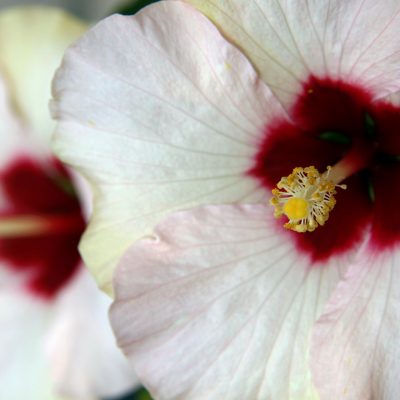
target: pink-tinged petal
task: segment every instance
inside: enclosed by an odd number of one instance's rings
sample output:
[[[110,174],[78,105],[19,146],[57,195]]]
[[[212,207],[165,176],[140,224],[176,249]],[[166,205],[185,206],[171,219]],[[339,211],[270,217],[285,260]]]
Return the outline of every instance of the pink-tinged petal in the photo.
[[[49,116],[48,105],[51,94],[51,80],[54,73],[61,60],[63,53],[68,45],[86,30],[87,26],[83,23],[60,9],[38,6],[23,6],[8,9],[0,13],[0,67],[10,85],[12,97],[17,110],[30,126],[34,135],[47,147],[55,124]]]
[[[48,304],[26,295],[22,292],[2,285],[0,295],[0,398],[8,400],[19,400],[23,399],[36,400],[62,400],[54,392],[45,354],[45,344],[44,337],[52,314]]]
[[[399,251],[382,254],[371,254],[366,250],[357,262],[351,266],[344,278],[335,290],[313,332],[311,364],[315,383],[320,392],[321,400],[333,400],[398,399],[400,365],[399,334],[400,306],[400,289],[398,284],[400,277],[400,255]]]
[[[332,78],[351,79],[361,83],[380,97],[399,89],[398,66],[400,58],[400,45],[397,39],[400,33],[400,5],[398,1],[390,0],[354,0],[342,1],[320,0],[298,0],[294,1],[264,0],[184,0],[194,5],[220,27],[224,35],[241,48],[257,68],[264,80],[285,104],[293,102],[293,90],[299,92],[299,82],[307,79],[310,74],[321,77],[328,75]]]
[[[94,184],[95,198],[94,215],[81,247],[84,258],[104,289],[110,290],[113,264],[134,240],[151,233],[153,226],[171,211],[203,204],[259,201],[266,194],[256,181],[246,175],[266,124],[274,117],[285,113],[242,53],[226,41],[206,18],[190,6],[178,1],[157,3],[132,17],[113,16],[100,23],[67,51],[63,64],[54,81],[54,116],[60,120],[57,129],[55,147],[61,158],[77,167]]]
[[[94,398],[107,398],[119,396],[131,390],[138,382],[132,368],[116,345],[110,326],[107,312],[111,301],[107,296],[99,291],[95,283],[83,268],[72,284],[68,286],[54,304],[54,319],[46,337],[47,349],[52,380],[58,393],[74,398],[85,399]]]
[[[316,399],[308,365],[308,353],[311,328],[339,278],[340,266],[333,263],[311,269],[308,259],[298,254],[286,232],[276,226],[269,208],[263,205],[245,206],[206,206],[172,215],[156,227],[155,238],[140,240],[128,250],[121,260],[115,276],[115,289],[116,299],[111,309],[111,321],[120,346],[132,361],[140,378],[157,399],[248,399],[257,400]]]

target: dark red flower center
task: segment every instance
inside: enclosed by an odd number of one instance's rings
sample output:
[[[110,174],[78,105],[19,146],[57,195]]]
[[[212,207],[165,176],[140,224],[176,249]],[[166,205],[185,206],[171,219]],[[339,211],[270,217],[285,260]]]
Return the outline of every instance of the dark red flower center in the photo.
[[[324,261],[333,255],[342,253],[352,248],[360,242],[369,226],[372,234],[370,245],[379,250],[392,247],[400,242],[400,213],[397,208],[400,202],[400,108],[390,103],[382,101],[373,101],[372,94],[359,86],[341,81],[311,77],[303,86],[303,90],[290,111],[291,122],[279,118],[266,127],[265,138],[256,157],[254,168],[248,173],[261,181],[263,186],[271,190],[281,178],[290,174],[295,167],[315,166],[322,173],[329,165],[333,166],[351,152],[363,159],[363,168],[342,182],[347,184],[347,190],[338,190],[337,203],[325,225],[312,232],[302,233],[291,233],[300,250],[310,254],[314,261]]]
[[[6,207],[0,215],[0,223],[21,221],[17,234],[1,234],[0,228],[0,257],[8,265],[26,275],[28,289],[35,294],[45,298],[52,298],[65,285],[78,269],[80,264],[80,258],[77,248],[80,237],[85,227],[80,205],[72,184],[70,176],[64,167],[58,161],[54,160],[42,163],[26,158],[20,158],[13,163],[0,175],[0,183],[5,197]],[[42,227],[30,229],[28,225],[25,232],[25,221],[32,220],[39,221]]]

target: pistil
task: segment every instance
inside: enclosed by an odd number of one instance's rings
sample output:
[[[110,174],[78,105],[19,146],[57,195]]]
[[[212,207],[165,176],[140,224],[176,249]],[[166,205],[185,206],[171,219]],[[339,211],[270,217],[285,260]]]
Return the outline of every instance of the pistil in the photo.
[[[363,169],[368,163],[372,154],[370,151],[366,151],[362,146],[355,146],[344,158],[332,167],[328,166],[326,171],[321,174],[313,165],[305,168],[298,167],[293,169],[292,173],[278,182],[277,187],[272,190],[273,197],[271,198],[270,203],[275,209],[274,215],[277,219],[284,215],[289,219],[284,225],[285,228],[301,233],[314,231],[317,227],[325,224],[329,217],[330,213],[335,206],[336,202],[335,196],[337,193],[335,188],[346,189],[346,185],[340,183],[345,179]]]
[[[16,215],[4,216],[0,216],[0,239],[8,239],[22,237],[29,237],[40,236],[48,234],[55,235],[82,231],[83,227],[83,223],[80,216],[62,215]]]

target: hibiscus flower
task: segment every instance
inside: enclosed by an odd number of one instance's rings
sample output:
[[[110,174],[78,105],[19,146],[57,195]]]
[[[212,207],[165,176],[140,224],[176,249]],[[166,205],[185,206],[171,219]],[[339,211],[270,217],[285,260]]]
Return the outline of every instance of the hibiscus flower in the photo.
[[[49,142],[54,123],[47,112],[51,78],[66,46],[86,30],[85,24],[56,9],[37,7],[24,7],[0,12],[0,63],[2,75],[0,82],[1,149],[0,154],[0,280],[1,284],[0,295],[0,398],[7,400],[45,400],[67,398],[92,399],[102,396],[120,395],[131,389],[135,383],[131,368],[115,344],[107,316],[110,300],[99,291],[81,262],[77,246],[84,227],[90,199],[85,184],[66,169],[50,152]]]
[[[88,177],[94,188],[94,213],[81,245],[84,258],[103,289],[111,291],[113,271],[115,298],[110,317],[120,346],[134,364],[140,377],[156,399],[335,399],[397,398],[398,285],[400,224],[399,201],[400,109],[398,105],[400,5],[399,1],[341,0],[296,1],[262,0],[161,1],[132,17],[113,16],[99,23],[67,51],[53,84],[54,101],[51,107],[58,122],[55,145],[59,155]],[[274,191],[275,214],[292,218],[289,229],[304,219],[297,232],[285,229],[286,217],[276,219],[269,203],[276,183],[282,189],[293,190],[295,201],[285,208],[288,197]],[[333,182],[319,181],[325,190],[311,196],[291,186],[306,174],[306,189],[332,172]],[[309,214],[311,201],[325,201],[324,213],[313,222]]]

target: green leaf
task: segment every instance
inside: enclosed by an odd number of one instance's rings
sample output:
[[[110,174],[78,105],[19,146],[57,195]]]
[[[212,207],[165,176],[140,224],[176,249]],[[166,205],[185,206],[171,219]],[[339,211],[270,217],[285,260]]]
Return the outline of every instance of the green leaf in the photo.
[[[141,388],[132,393],[127,394],[121,397],[116,397],[105,399],[103,400],[152,400],[152,398],[148,392],[143,388]]]
[[[138,392],[135,398],[135,399],[140,400],[152,400],[152,399],[149,393],[144,389],[142,389],[142,390]]]
[[[159,0],[134,0],[132,1],[126,2],[124,6],[118,8],[118,9],[114,10],[114,13],[117,13],[125,15],[132,15],[136,13],[143,8],[150,4],[157,2]]]
[[[343,133],[334,131],[328,131],[321,133],[318,137],[323,140],[330,141],[328,142],[343,144],[350,144],[351,140],[349,136]]]

